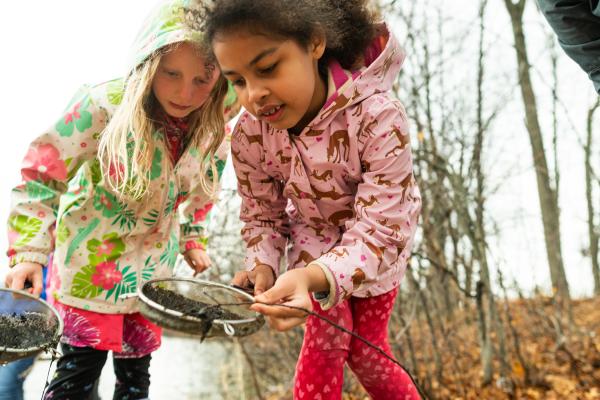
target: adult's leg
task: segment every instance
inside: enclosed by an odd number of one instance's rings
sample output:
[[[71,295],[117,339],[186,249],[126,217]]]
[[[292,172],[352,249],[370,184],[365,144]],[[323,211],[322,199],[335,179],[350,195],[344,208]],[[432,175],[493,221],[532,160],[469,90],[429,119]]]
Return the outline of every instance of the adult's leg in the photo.
[[[34,362],[35,357],[28,357],[11,362],[4,366],[0,366],[0,400],[23,400],[23,383]]]
[[[350,340],[350,335],[346,334],[320,319],[311,315],[307,319],[303,344],[296,368],[294,391],[294,399],[341,400],[343,377],[343,368],[348,356]],[[313,301],[314,311],[351,331],[352,327],[352,317],[349,305],[347,301],[330,310],[323,311],[317,302]]]
[[[360,340],[352,338],[350,345],[350,353],[348,364],[361,383],[374,400],[419,400],[420,396],[409,375],[399,366]],[[350,299],[354,325],[354,332],[381,349],[387,354],[393,357],[388,338],[388,325],[397,293],[397,289],[382,295],[369,298],[358,298],[354,297]]]
[[[95,383],[99,378],[107,356],[107,351],[101,350],[96,350],[90,347],[77,347],[62,343],[61,346],[62,356],[58,359],[56,371],[47,389],[45,397],[46,400],[69,399],[88,399],[91,395]]]

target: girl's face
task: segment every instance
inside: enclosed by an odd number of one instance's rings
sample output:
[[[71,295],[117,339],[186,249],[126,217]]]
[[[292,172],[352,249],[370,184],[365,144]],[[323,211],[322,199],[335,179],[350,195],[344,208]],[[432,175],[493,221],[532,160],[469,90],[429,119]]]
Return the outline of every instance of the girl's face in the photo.
[[[210,94],[219,76],[219,72],[214,64],[207,64],[196,48],[188,43],[182,43],[161,58],[158,69],[152,81],[152,91],[165,112],[169,115],[176,118],[183,118],[202,106]]]
[[[296,133],[302,130],[318,113],[325,101],[326,91],[325,83],[319,76],[317,63],[325,50],[325,41],[321,38],[315,38],[306,49],[293,40],[272,39],[264,35],[253,34],[243,29],[237,29],[232,31],[218,34],[213,41],[213,49],[224,76],[232,82],[240,102],[244,108],[257,118],[266,122],[277,129],[289,129]]]

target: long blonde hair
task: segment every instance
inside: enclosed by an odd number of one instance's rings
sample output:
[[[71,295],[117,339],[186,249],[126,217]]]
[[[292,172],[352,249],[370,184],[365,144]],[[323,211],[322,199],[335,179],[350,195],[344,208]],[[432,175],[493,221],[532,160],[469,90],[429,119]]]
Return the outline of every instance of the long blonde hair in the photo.
[[[102,174],[109,186],[122,198],[140,200],[151,194],[149,190],[150,174],[156,145],[154,135],[157,130],[161,129],[161,124],[154,118],[161,107],[152,92],[152,82],[163,56],[174,49],[179,43],[166,46],[158,50],[132,72],[126,80],[122,102],[101,134],[98,153]],[[199,150],[201,159],[200,182],[204,191],[212,197],[217,193],[218,177],[215,154],[225,135],[223,111],[223,101],[227,92],[227,82],[221,75],[204,104],[189,115],[189,145]]]

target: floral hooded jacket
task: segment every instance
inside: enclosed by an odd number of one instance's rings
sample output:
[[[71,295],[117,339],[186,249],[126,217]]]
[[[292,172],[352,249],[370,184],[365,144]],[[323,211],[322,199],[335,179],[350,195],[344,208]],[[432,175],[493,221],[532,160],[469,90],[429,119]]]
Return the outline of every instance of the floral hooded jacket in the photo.
[[[368,297],[386,293],[399,285],[409,258],[421,205],[420,193],[414,180],[406,114],[401,104],[390,93],[404,58],[401,48],[385,26],[381,26],[379,35],[364,56],[365,67],[355,71],[344,70],[338,63],[332,62],[328,69],[328,97],[321,111],[297,137],[284,130],[277,130],[247,113],[242,115],[232,137],[232,154],[242,201],[241,217],[245,224],[242,233],[247,246],[245,264],[250,270],[261,264],[270,265],[279,274],[280,259],[286,254],[289,268],[303,267],[314,261],[324,270],[330,284],[329,296],[321,302],[324,309],[332,307],[350,296]]]
[[[8,226],[10,265],[26,261],[46,265],[51,252],[61,287],[54,295],[57,300],[66,305],[102,313],[127,313],[136,311],[136,299],[124,295],[134,293],[143,282],[153,278],[171,276],[179,250],[187,244],[202,242],[204,220],[212,205],[209,196],[201,188],[199,174],[201,163],[206,162],[197,148],[187,148],[174,166],[169,155],[163,132],[154,132],[157,144],[150,173],[149,197],[141,201],[122,201],[110,188],[101,173],[97,154],[100,135],[121,101],[124,87],[124,78],[91,87],[87,86],[80,90],[59,120],[33,142],[27,152],[21,170],[23,182],[12,191],[12,205]],[[185,1],[176,0],[161,4],[147,20],[134,45],[134,57],[130,65],[133,69],[156,50],[166,45],[184,41],[198,41],[201,34],[183,27]],[[219,151],[217,163],[220,172],[223,168],[229,145],[224,142]]]

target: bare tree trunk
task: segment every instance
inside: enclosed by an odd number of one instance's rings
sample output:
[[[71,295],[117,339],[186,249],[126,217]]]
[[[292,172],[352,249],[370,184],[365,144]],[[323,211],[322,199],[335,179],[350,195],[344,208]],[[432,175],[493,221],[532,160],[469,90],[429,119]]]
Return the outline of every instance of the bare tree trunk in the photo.
[[[526,0],[504,0],[508,12],[510,16],[514,39],[518,68],[519,85],[525,109],[526,125],[529,135],[532,151],[543,223],[546,248],[553,288],[559,298],[559,303],[568,302],[570,295],[562,257],[560,236],[560,212],[555,192],[558,188],[552,189],[551,180],[547,164],[541,129],[539,122],[535,95],[530,76],[530,64],[528,60],[526,44],[523,28],[523,16]]]
[[[596,226],[595,219],[595,214],[593,194],[593,179],[594,173],[591,161],[592,149],[593,117],[595,112],[600,105],[600,99],[588,110],[587,122],[586,142],[584,146],[585,158],[585,169],[586,197],[588,217],[589,250],[592,264],[592,271],[594,282],[594,291],[595,295],[600,295],[600,276],[599,253],[600,231],[600,223]]]
[[[478,326],[481,351],[480,355],[483,371],[483,376],[482,385],[488,385],[492,382],[493,368],[493,350],[489,330],[490,323],[489,322],[489,316],[486,316],[483,301],[484,291],[485,291],[483,283],[479,281],[476,287],[476,301],[478,316]]]
[[[443,366],[440,347],[438,343],[437,338],[436,332],[434,324],[429,307],[425,294],[423,290],[419,290],[418,293],[422,305],[422,309],[425,315],[429,329],[434,361],[435,365],[435,372],[436,378],[438,382],[442,382],[443,376]],[[414,276],[410,275],[411,279],[415,279]],[[418,285],[416,281],[414,283]]]
[[[504,299],[504,309],[507,320],[508,326],[512,336],[513,342],[513,346],[519,363],[523,370],[523,379],[526,385],[531,384],[531,368],[528,362],[526,361],[521,348],[521,339],[514,325],[513,321],[512,314],[509,307],[509,302],[506,288],[504,284],[504,279],[501,272],[499,278],[499,283],[503,293]]]
[[[480,274],[484,291],[488,293],[487,304],[487,316],[479,322],[486,324],[486,328],[481,332],[483,336],[482,345],[487,347],[482,349],[483,383],[488,385],[491,381],[493,370],[491,363],[493,350],[490,338],[492,324],[497,334],[499,345],[498,357],[501,365],[501,374],[504,378],[509,373],[506,358],[505,341],[503,329],[498,313],[492,288],[489,266],[487,258],[487,236],[485,228],[485,178],[481,162],[486,129],[483,114],[484,102],[483,89],[485,70],[484,63],[485,55],[484,46],[485,28],[484,23],[487,0],[481,0],[479,11],[479,44],[477,73],[477,112],[476,119],[477,129],[472,159],[472,167],[476,178],[475,207],[475,231],[473,235],[473,249],[481,268]]]
[[[477,72],[477,113],[476,117],[477,129],[472,160],[472,165],[476,176],[475,213],[475,228],[473,246],[475,253],[479,259],[481,280],[477,287],[477,304],[480,316],[479,323],[481,350],[481,358],[483,374],[483,386],[491,383],[493,371],[493,350],[491,338],[491,325],[490,320],[493,304],[493,296],[491,290],[491,285],[486,253],[486,241],[484,223],[484,178],[481,163],[481,156],[484,138],[483,115],[484,49],[484,26],[483,22],[487,0],[480,2],[479,15],[479,46]],[[483,307],[483,291],[488,293],[488,313],[486,314]]]

